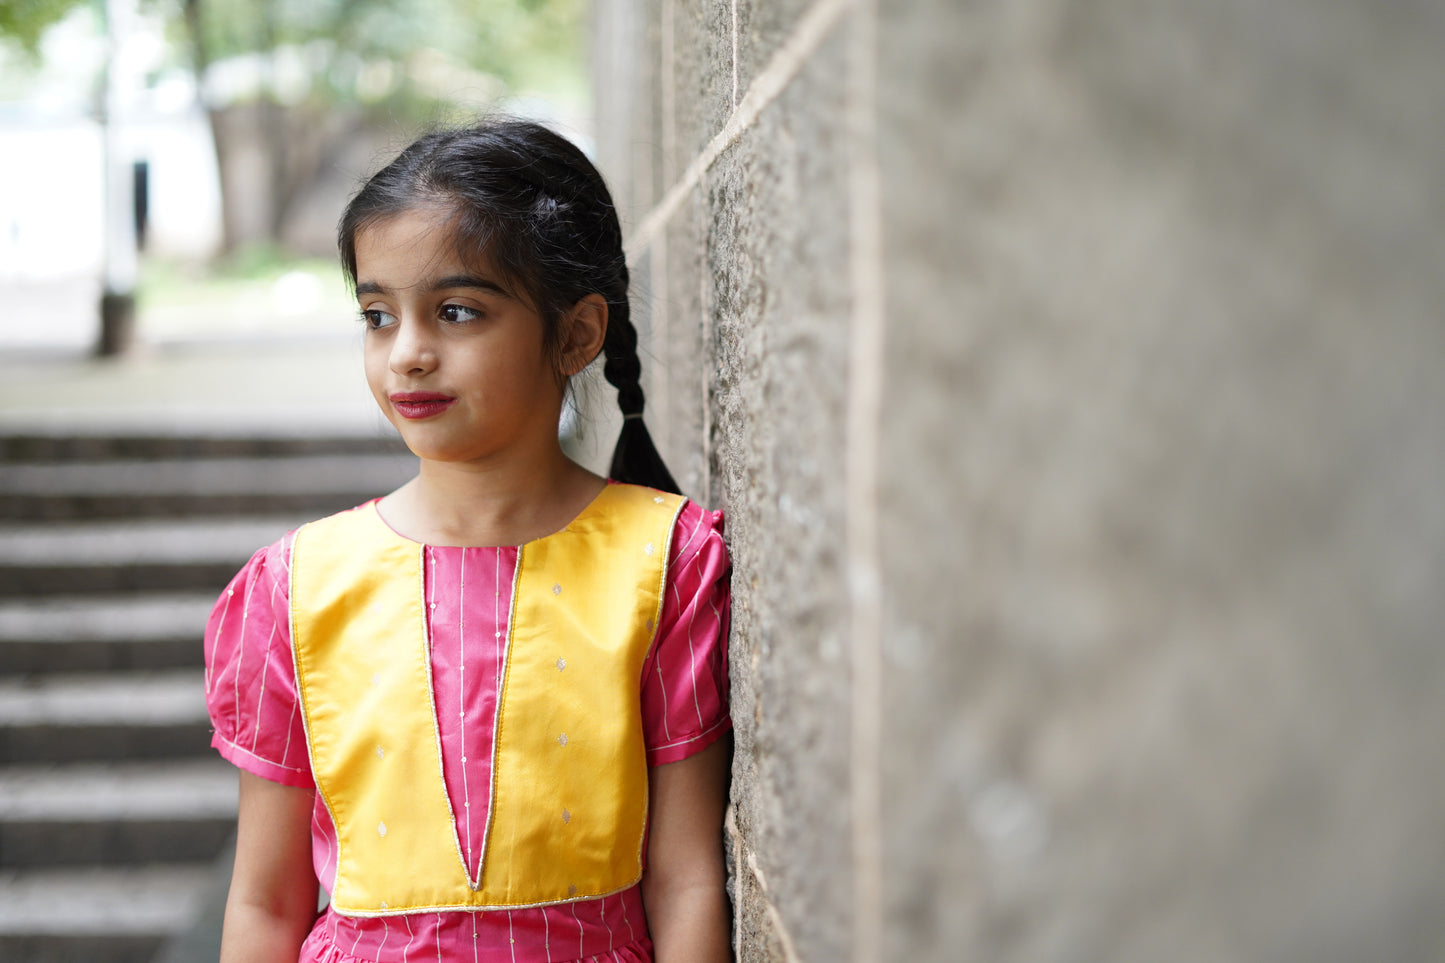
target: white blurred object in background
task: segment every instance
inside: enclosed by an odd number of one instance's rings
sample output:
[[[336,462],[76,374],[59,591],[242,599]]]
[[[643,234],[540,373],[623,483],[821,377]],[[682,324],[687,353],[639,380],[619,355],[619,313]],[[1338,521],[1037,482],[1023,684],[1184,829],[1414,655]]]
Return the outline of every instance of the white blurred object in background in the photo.
[[[21,348],[87,349],[96,343],[99,327],[97,308],[106,281],[113,290],[133,290],[136,265],[121,243],[111,243],[117,256],[106,266],[107,132],[93,108],[107,46],[102,24],[84,7],[48,32],[42,44],[40,68],[21,87],[21,98],[0,104],[0,284],[15,309],[0,317],[0,351]],[[191,77],[183,71],[161,69],[165,49],[161,21],[133,11],[133,0],[108,3],[117,29],[108,107],[111,117],[112,185],[109,193],[122,229],[136,226],[135,189],[137,177],[144,177],[146,253],[203,261],[216,251],[221,233],[219,176],[209,127]]]

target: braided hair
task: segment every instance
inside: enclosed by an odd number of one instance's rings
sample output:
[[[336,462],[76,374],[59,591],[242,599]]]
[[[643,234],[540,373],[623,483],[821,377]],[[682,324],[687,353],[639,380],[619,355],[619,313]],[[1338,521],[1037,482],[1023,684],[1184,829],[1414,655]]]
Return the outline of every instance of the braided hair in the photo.
[[[543,125],[515,119],[499,119],[464,128],[434,132],[417,140],[366,182],[345,209],[337,232],[342,267],[354,288],[357,279],[356,238],[362,229],[421,205],[438,202],[451,210],[453,237],[459,257],[469,262],[484,257],[528,296],[544,323],[544,345],[560,360],[562,337],[560,319],[581,299],[596,292],[608,303],[608,322],[603,346],[605,378],[615,387],[624,422],[608,474],[614,479],[678,493],[678,486],[664,464],[642,420],[644,404],[636,330],[631,322],[628,295],[629,275],[622,246],[622,234],[611,196],[599,172],[574,144]]]

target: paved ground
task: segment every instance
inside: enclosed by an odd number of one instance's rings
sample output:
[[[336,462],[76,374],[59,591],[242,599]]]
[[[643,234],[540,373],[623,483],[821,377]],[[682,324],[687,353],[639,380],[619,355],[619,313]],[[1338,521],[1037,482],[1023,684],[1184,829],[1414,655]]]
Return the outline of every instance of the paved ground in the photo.
[[[140,345],[124,358],[98,360],[77,349],[61,347],[0,348],[0,432],[121,432],[140,429],[152,432],[243,433],[260,429],[270,433],[304,433],[313,431],[373,433],[384,427],[362,379],[358,333],[350,329],[331,336],[259,336],[234,340],[200,339]]]

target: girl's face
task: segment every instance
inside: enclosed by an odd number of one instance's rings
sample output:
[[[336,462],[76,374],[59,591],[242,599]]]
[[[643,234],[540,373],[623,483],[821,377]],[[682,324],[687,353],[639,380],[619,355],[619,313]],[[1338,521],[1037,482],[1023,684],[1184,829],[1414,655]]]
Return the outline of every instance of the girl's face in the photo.
[[[544,324],[537,312],[487,263],[462,263],[453,249],[445,208],[422,206],[362,229],[356,239],[358,301],[366,327],[364,356],[367,381],[379,406],[413,452],[423,459],[452,462],[492,461],[556,442],[564,386],[544,345]]]

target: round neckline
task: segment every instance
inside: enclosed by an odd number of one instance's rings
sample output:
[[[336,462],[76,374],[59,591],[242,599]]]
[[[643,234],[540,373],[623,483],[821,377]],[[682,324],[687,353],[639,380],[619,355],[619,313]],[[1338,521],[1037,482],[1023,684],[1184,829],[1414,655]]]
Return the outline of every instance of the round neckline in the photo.
[[[383,516],[379,507],[382,497],[373,498],[363,506],[383,529],[395,539],[411,545],[429,549],[455,549],[466,550],[471,549],[514,550],[519,551],[527,546],[539,543],[567,531],[586,516],[593,514],[599,503],[618,482],[607,479],[605,485],[582,509],[560,528],[552,532],[521,543],[496,545],[446,545],[417,540],[397,531]]]

